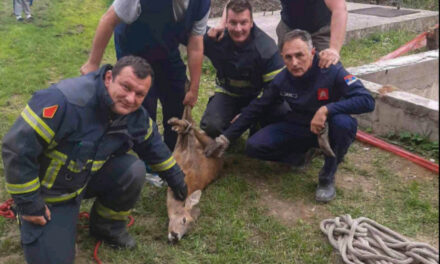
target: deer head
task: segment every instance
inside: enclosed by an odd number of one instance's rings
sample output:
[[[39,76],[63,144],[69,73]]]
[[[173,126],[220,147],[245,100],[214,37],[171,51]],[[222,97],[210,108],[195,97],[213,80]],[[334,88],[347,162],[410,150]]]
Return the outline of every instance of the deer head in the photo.
[[[170,188],[168,188],[167,199],[167,207],[169,220],[168,233],[168,241],[172,243],[178,242],[191,228],[200,214],[200,209],[195,207],[199,202],[201,195],[201,191],[197,190],[192,193],[187,197],[185,201],[179,201],[175,199],[172,192]]]

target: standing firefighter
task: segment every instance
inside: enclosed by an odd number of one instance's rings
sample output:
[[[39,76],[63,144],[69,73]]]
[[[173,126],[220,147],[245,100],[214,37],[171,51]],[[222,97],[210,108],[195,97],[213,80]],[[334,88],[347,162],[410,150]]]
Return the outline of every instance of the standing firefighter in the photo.
[[[77,78],[64,80],[44,90],[36,92],[3,140],[2,152],[6,175],[6,189],[12,196],[16,205],[20,222],[21,239],[27,263],[73,263],[75,255],[75,239],[79,208],[82,198],[97,197],[91,210],[90,223],[90,234],[98,239],[116,247],[131,248],[135,247],[135,242],[126,229],[126,220],[139,196],[144,182],[145,172],[145,162],[158,172],[168,183],[177,199],[182,200],[186,198],[187,188],[184,182],[184,175],[161,138],[155,124],[141,105],[150,88],[153,76],[152,68],[143,58],[128,56],[118,61],[115,66],[105,65],[97,71]],[[130,148],[134,150],[143,161],[127,153]]]
[[[161,102],[163,114],[164,140],[170,149],[174,149],[177,137],[176,133],[172,131],[167,122],[171,117],[181,117],[183,112],[183,105],[189,105],[193,107],[197,102],[199,83],[203,58],[203,35],[206,28],[210,7],[210,0],[115,0],[112,5],[102,17],[96,31],[90,55],[87,62],[81,68],[81,73],[85,74],[98,68],[104,51],[112,34],[114,35],[116,54],[118,59],[124,56],[131,55],[143,57],[151,64],[155,74],[155,79],[151,90],[143,104],[154,120],[156,119],[157,100]],[[189,91],[185,94],[184,88],[187,80],[186,68],[181,58],[178,47],[179,43],[186,44],[187,50],[190,81]]]

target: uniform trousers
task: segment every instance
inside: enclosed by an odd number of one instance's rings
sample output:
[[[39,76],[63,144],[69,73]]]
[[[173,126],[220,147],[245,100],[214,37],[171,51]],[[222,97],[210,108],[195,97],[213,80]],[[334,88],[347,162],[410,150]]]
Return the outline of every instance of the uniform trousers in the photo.
[[[218,136],[231,125],[231,122],[234,117],[254,99],[253,97],[236,97],[228,95],[224,93],[217,92],[210,98],[207,106],[200,123],[200,128],[206,132],[210,137],[214,138]],[[284,116],[290,111],[290,107],[285,102],[281,102],[272,106],[270,110],[264,111],[269,114],[263,115],[258,122],[253,127],[259,126],[263,127],[271,123],[281,121]]]
[[[289,164],[295,163],[300,155],[304,155],[310,148],[315,148],[319,147],[317,139],[317,135],[310,131],[310,125],[284,121],[272,124],[265,127],[260,130],[247,140],[246,147],[246,154],[251,157],[263,160],[273,161],[277,161]],[[349,147],[354,140],[357,130],[357,121],[349,115],[342,114],[338,114],[328,118],[329,128],[329,136],[330,144],[337,158],[329,157],[325,157],[324,167],[319,175],[319,180],[320,184],[326,184],[334,182],[334,176],[338,165],[343,159]]]
[[[132,155],[126,154],[109,159],[97,173],[92,176],[86,188],[84,197],[80,196],[66,202],[54,204],[47,204],[51,214],[51,220],[44,226],[37,225],[20,219],[21,240],[26,261],[31,264],[62,264],[74,263],[75,253],[75,243],[79,211],[82,198],[86,199],[96,197],[94,208],[97,203],[101,204],[100,208],[107,208],[115,213],[129,210],[133,207],[139,196],[144,182],[145,172],[145,167],[144,163]],[[110,219],[118,227],[122,221],[114,221]]]

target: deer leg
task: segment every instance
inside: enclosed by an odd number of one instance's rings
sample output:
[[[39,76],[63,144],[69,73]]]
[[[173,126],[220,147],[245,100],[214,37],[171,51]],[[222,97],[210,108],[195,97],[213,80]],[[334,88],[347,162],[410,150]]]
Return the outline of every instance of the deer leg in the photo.
[[[213,141],[215,140],[213,139],[207,135],[204,131],[197,129],[193,129],[195,137],[196,137],[201,144],[203,148],[207,145]]]
[[[180,134],[184,134],[188,133],[192,126],[192,124],[188,121],[183,119],[181,120],[174,117],[170,119],[169,118],[168,123],[172,126],[172,130]]]

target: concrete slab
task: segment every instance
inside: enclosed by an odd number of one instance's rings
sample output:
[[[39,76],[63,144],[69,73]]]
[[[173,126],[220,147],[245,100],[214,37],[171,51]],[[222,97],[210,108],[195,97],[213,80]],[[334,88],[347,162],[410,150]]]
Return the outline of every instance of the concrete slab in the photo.
[[[425,52],[411,55],[364,65],[356,67],[347,68],[347,71],[356,76],[362,79],[377,83],[383,85],[392,85],[398,90],[421,96],[435,101],[439,101],[439,55],[438,50]]]
[[[396,91],[383,95],[377,92],[382,86],[368,81],[362,80],[366,88],[370,90],[375,98],[376,102],[375,110],[371,113],[357,115],[353,115],[357,118],[359,126],[365,128],[371,128],[374,134],[379,135],[386,135],[391,132],[398,133],[404,131],[415,133],[420,135],[427,136],[431,141],[439,141],[439,114],[438,101],[436,101],[402,91]]]
[[[375,134],[384,135],[391,132],[396,132],[407,131],[429,137],[433,141],[439,141],[439,108],[438,95],[439,91],[438,58],[438,50],[435,50],[384,61],[347,69],[351,73],[357,75],[362,81],[365,86],[372,94],[376,100],[376,106],[373,112],[357,116],[360,127],[368,127],[372,129]],[[389,88],[389,84],[394,86]]]
[[[411,9],[401,8],[403,10],[417,11],[416,13],[394,17],[379,17],[377,16],[348,13],[347,32],[345,41],[362,38],[375,32],[403,29],[419,32],[423,32],[428,28],[438,23],[439,19],[439,13],[435,11],[431,11]],[[254,22],[276,41],[277,41],[275,29],[280,19],[280,11],[272,11],[270,12],[259,12],[254,14]],[[347,7],[348,11],[379,6],[373,5],[347,2]],[[209,19],[208,25],[213,26],[218,22],[219,18]],[[397,9],[394,7],[382,6],[380,7],[391,9]]]

